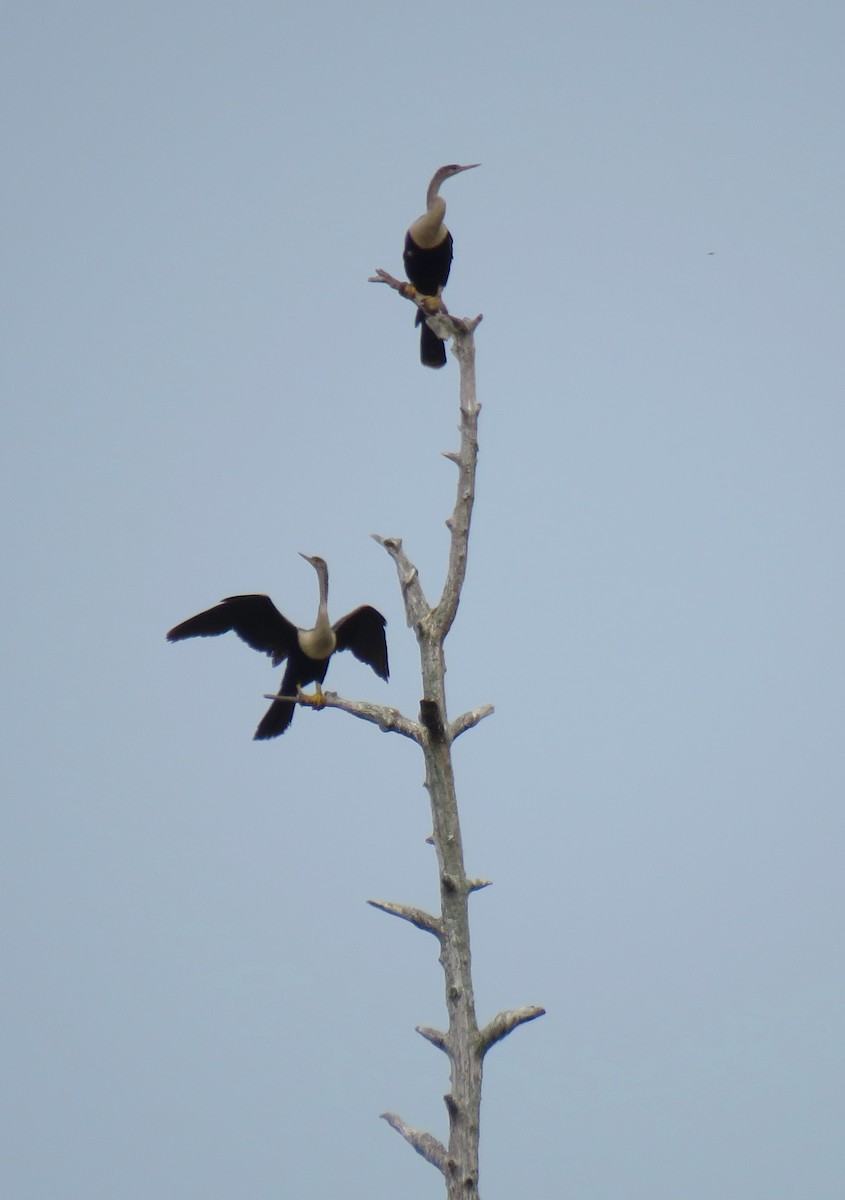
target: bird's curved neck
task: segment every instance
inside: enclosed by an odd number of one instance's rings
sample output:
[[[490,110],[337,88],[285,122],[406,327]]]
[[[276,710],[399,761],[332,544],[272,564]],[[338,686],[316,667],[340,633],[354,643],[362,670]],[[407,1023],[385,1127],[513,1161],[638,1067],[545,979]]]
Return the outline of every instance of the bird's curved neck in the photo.
[[[434,206],[436,201],[439,201],[443,206],[445,212],[445,202],[439,195],[439,189],[443,181],[440,177],[439,171],[432,179],[428,187],[426,197],[426,206],[429,211]]]
[[[316,632],[324,632],[331,629],[331,625],[328,614],[328,573],[324,566],[318,569],[319,599],[317,616],[314,628]]]
[[[430,187],[427,199],[427,211],[412,224],[409,231],[416,245],[423,249],[431,248],[440,244],[446,236],[448,231],[443,222],[446,209],[445,200],[437,194],[437,186],[433,183]]]
[[[316,660],[327,659],[336,649],[336,636],[328,617],[328,576],[326,567],[317,567],[319,586],[319,602],[316,620],[312,630],[298,630],[298,639],[300,647],[307,656]]]

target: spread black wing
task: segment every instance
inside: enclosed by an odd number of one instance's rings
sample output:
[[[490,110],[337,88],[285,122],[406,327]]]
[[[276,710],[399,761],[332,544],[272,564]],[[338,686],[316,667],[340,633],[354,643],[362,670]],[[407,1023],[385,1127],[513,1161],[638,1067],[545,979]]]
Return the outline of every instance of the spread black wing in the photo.
[[[298,645],[296,627],[280,613],[268,596],[259,594],[251,594],[228,597],[215,606],[184,621],[168,632],[167,640],[172,642],[195,636],[214,636],[233,631],[250,647],[271,656],[274,665],[281,663]]]
[[[371,667],[377,675],[386,681],[389,677],[388,657],[385,633],[386,620],[377,610],[370,606],[365,605],[357,608],[337,621],[333,626],[337,640],[337,650],[350,650],[358,659]]]

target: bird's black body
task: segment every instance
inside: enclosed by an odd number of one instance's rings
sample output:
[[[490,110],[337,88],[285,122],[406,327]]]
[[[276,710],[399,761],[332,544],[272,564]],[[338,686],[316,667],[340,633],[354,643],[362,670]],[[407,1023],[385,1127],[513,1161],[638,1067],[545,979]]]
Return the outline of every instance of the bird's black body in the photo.
[[[422,295],[437,297],[448,281],[453,255],[453,236],[446,230],[446,236],[440,244],[428,249],[421,248],[414,241],[410,231],[406,235],[403,260],[407,278]],[[422,313],[418,309],[416,323],[421,326],[420,355],[422,364],[437,368],[446,364],[446,353],[444,344],[425,322]]]
[[[214,636],[233,631],[253,649],[268,654],[275,666],[287,660],[279,695],[294,698],[299,689],[310,683],[323,684],[332,652],[348,649],[385,681],[389,675],[384,616],[371,606],[360,606],[329,627],[326,617],[325,631],[332,630],[335,644],[324,657],[312,658],[303,650],[300,640],[320,630],[320,614],[314,631],[301,631],[282,615],[266,594],[248,594],[228,597],[215,606],[177,625],[166,636],[172,642],[196,636]],[[292,720],[295,700],[274,700],[255,732],[254,739],[263,740],[283,734]],[[321,590],[321,612],[324,607]]]
[[[453,241],[451,233],[447,231],[446,236],[439,244],[429,249],[423,249],[416,245],[409,231],[406,235],[403,260],[408,279],[423,295],[436,296],[448,281],[453,255]]]
[[[426,198],[426,211],[412,223],[406,234],[403,259],[407,277],[421,295],[438,299],[449,278],[453,252],[453,239],[444,222],[446,204],[438,190],[446,179],[479,165],[449,164],[438,169],[428,187]],[[446,364],[446,354],[444,344],[428,325],[422,311],[418,309],[415,323],[421,327],[420,356],[423,365],[438,368]]]

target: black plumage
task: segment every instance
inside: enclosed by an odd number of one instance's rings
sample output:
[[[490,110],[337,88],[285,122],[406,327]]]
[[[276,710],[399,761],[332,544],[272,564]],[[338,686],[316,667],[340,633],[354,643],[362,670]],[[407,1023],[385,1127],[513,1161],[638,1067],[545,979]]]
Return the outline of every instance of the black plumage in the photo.
[[[320,583],[320,602],[315,628],[308,630],[300,629],[283,616],[266,594],[250,594],[227,597],[215,606],[184,621],[169,631],[167,640],[173,642],[193,637],[215,636],[233,631],[250,647],[268,655],[276,667],[287,660],[279,695],[294,698],[306,684],[316,683],[318,704],[331,655],[337,651],[349,650],[385,681],[389,678],[384,616],[371,606],[360,606],[333,624],[329,624],[327,611],[328,571],[323,559],[302,555],[315,567]],[[254,739],[263,740],[283,734],[292,720],[295,704],[294,699],[276,699],[270,706],[256,729]]]
[[[409,230],[406,235],[403,259],[407,279],[425,296],[439,296],[448,281],[453,254],[453,241],[451,233],[447,230],[445,239],[439,244],[427,250],[417,246]],[[435,368],[442,367],[446,362],[446,352],[444,343],[425,322],[422,312],[417,309],[416,324],[421,325],[420,346],[420,359],[423,365]]]
[[[427,191],[425,213],[412,223],[406,234],[403,258],[407,278],[422,296],[439,298],[449,278],[453,254],[453,239],[443,220],[446,208],[445,202],[439,194],[439,188],[446,179],[480,164],[463,165],[449,164],[439,169],[432,178]],[[423,365],[438,368],[446,364],[446,353],[444,344],[425,321],[422,311],[418,309],[415,323],[421,326],[420,345],[420,358]]]

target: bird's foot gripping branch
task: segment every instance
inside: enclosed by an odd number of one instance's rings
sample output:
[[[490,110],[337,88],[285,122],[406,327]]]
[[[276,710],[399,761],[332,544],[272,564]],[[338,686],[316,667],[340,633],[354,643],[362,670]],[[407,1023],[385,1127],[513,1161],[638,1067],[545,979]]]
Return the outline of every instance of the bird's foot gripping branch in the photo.
[[[439,326],[426,318],[437,313],[447,313],[440,297],[449,278],[453,256],[453,238],[444,221],[446,204],[438,190],[447,179],[481,165],[448,164],[438,169],[429,184],[426,196],[426,211],[411,224],[406,233],[403,255],[403,262],[409,283],[397,280],[380,269],[371,281],[388,283],[418,307],[415,324],[420,327],[420,359],[423,365],[439,369],[446,364],[446,353],[443,341],[451,335],[451,330]]]
[[[382,268],[376,268],[375,274],[368,278],[369,282],[386,284],[416,306],[420,320],[424,320],[425,326],[436,334],[436,339],[441,346],[443,362],[437,365],[445,363],[445,352],[442,348],[442,343],[449,339],[472,333],[483,318],[481,314],[473,318],[459,318],[451,315],[441,297],[422,294],[404,280],[398,279]]]
[[[318,708],[326,704],[321,688],[331,656],[337,651],[348,649],[386,682],[389,676],[384,616],[369,605],[361,606],[332,624],[328,616],[328,569],[324,560],[316,556],[301,555],[316,569],[319,587],[319,605],[314,628],[297,628],[279,611],[266,594],[250,594],[227,597],[217,605],[177,625],[166,636],[172,642],[194,637],[214,636],[234,631],[249,647],[269,655],[275,667],[288,660],[279,693],[266,697],[273,701],[254,734],[255,740],[266,740],[283,734],[291,723],[297,702]],[[306,696],[301,690],[307,683],[315,683],[316,690],[313,696]]]

